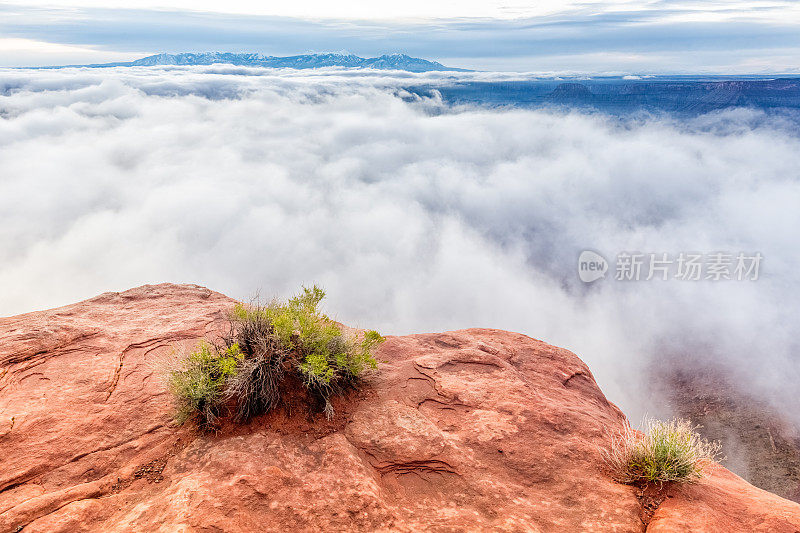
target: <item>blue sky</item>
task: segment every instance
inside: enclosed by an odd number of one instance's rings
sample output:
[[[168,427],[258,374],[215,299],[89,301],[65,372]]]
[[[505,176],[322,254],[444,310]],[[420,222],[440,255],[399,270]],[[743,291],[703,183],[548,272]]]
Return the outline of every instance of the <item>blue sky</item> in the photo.
[[[318,51],[347,51],[365,56],[396,52],[434,59],[452,66],[481,69],[544,72],[627,73],[800,73],[800,2],[763,0],[693,1],[664,0],[564,1],[541,1],[530,4],[499,1],[430,1],[412,0],[389,5],[359,0],[335,3],[316,0],[298,0],[280,5],[239,0],[225,2],[173,0],[164,2],[153,0],[32,0],[22,3],[0,3],[0,66],[48,65],[126,60],[161,52],[200,51],[256,51],[279,56]]]

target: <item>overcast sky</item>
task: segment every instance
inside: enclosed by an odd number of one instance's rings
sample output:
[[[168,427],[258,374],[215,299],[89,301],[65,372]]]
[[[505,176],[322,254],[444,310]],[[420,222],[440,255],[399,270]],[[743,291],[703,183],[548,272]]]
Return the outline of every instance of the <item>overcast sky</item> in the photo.
[[[477,69],[545,72],[702,73],[798,73],[800,65],[800,2],[763,0],[682,0],[543,1],[533,2],[460,0],[456,1],[414,0],[401,2],[296,0],[289,2],[182,0],[32,0],[0,4],[0,66],[27,66],[127,60],[159,52],[202,51],[253,51],[279,55],[326,51],[347,51],[368,57],[396,51],[433,59],[450,65]]]

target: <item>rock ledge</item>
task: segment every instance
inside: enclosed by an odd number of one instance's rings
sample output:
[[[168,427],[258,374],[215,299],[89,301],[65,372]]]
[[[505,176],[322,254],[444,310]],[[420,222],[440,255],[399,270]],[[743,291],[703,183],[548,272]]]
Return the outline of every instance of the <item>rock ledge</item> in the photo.
[[[388,338],[377,355],[385,362],[365,390],[336,402],[337,416],[329,421],[270,414],[242,427],[228,427],[215,436],[199,435],[171,423],[170,400],[159,374],[159,363],[179,349],[220,331],[233,300],[201,286],[163,284],[103,295],[71,306],[0,319],[0,474],[0,532],[260,531],[313,530],[410,531],[499,530],[504,531],[800,531],[800,506],[756,488],[719,466],[697,485],[669,489],[645,525],[645,503],[637,489],[615,483],[603,470],[598,450],[608,444],[608,432],[624,423],[624,415],[602,395],[588,367],[571,352],[516,333],[479,329]]]

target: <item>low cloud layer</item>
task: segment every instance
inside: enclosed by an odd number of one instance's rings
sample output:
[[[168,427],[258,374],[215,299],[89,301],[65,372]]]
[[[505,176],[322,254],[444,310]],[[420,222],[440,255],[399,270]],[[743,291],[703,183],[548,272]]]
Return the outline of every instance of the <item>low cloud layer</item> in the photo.
[[[436,100],[413,100],[398,88],[430,77],[350,76],[332,73],[280,73],[234,68],[123,70],[3,71],[0,94],[0,314],[7,315],[69,303],[106,291],[165,281],[198,283],[244,300],[254,293],[288,295],[302,283],[319,282],[329,290],[328,306],[343,322],[396,334],[470,327],[491,327],[519,331],[574,350],[589,364],[608,396],[634,417],[660,407],[642,400],[649,386],[648,371],[669,355],[722,365],[752,388],[786,406],[797,397],[794,324],[800,292],[796,230],[800,225],[800,139],[787,133],[784,121],[747,110],[732,110],[681,123],[665,118],[623,122],[606,116],[515,110],[449,109]],[[599,281],[587,286],[577,279],[576,258],[583,249],[597,250],[612,262],[617,252],[761,252],[761,279],[751,282]]]

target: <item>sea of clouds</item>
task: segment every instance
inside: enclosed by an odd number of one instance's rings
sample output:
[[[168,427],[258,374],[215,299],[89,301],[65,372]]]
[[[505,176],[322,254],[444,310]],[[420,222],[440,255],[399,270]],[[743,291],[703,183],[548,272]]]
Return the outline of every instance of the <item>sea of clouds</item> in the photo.
[[[435,99],[417,98],[402,89],[420,83],[448,83],[453,73],[395,76],[386,73],[300,72],[224,67],[151,69],[1,70],[0,88],[0,316],[67,304],[102,292],[167,281],[200,284],[238,298],[292,294],[301,284],[320,283],[329,293],[327,307],[343,322],[395,334],[487,326],[518,331],[576,351],[589,365],[608,396],[634,418],[664,409],[649,393],[654,372],[674,358],[720,367],[780,406],[793,406],[798,390],[797,339],[800,202],[800,140],[786,120],[751,110],[728,110],[688,120],[656,117],[626,120],[595,114],[544,110],[452,108]],[[588,286],[577,277],[577,254],[586,249],[598,251],[612,263],[619,252],[760,252],[764,257],[758,281],[614,281],[612,273]],[[463,74],[468,80],[488,75]]]

